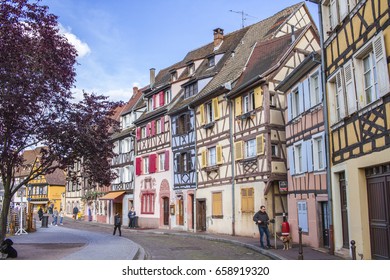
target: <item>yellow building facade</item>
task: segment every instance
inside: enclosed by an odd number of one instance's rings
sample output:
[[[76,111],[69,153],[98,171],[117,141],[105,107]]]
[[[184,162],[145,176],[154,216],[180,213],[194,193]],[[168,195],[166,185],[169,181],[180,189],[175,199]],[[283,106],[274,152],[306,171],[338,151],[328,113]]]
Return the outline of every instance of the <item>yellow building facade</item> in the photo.
[[[332,200],[335,254],[350,255],[350,241],[355,240],[358,258],[367,259],[390,259],[390,95],[389,74],[390,70],[389,59],[390,52],[389,5],[387,0],[329,0],[321,2],[322,21],[323,25],[326,92],[328,107],[330,159],[331,169],[330,180],[332,188]]]

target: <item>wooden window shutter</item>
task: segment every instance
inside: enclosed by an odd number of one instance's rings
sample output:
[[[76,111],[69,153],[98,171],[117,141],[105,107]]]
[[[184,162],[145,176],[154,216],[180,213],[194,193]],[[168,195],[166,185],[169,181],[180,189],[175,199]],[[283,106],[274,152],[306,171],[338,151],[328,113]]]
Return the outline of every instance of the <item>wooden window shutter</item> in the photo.
[[[182,168],[183,170],[181,160],[181,155],[179,152],[178,155],[177,153],[175,157],[176,167],[176,172],[178,173],[182,173]]]
[[[340,116],[339,114],[340,119],[342,119],[344,118],[346,114],[345,109],[345,99],[344,101],[345,96],[343,84],[342,79],[342,73],[340,70],[336,75],[336,89],[338,92],[338,100],[335,101],[338,102],[339,109],[340,111]]]
[[[190,151],[189,153],[188,151],[187,156],[187,171],[189,171],[193,170],[192,156]]]
[[[300,83],[298,86],[298,90],[299,106],[299,112],[297,112],[297,116],[303,113],[304,111],[304,87],[303,83]]]
[[[141,136],[141,127],[137,127],[136,130],[136,139],[139,140],[140,140]]]
[[[264,135],[262,134],[257,136],[256,137],[256,141],[257,155],[260,155],[264,154]]]
[[[157,99],[157,94],[154,94],[152,98],[153,98],[153,108],[154,110],[157,106],[157,101],[156,103]]]
[[[381,32],[379,35],[375,37],[373,44],[373,47],[374,53],[377,69],[378,78],[379,96],[381,97],[388,93],[389,91],[389,78],[388,67],[384,42],[383,35]]]
[[[165,132],[165,116],[162,116],[161,119],[161,133]]]
[[[239,141],[234,143],[235,151],[234,149],[235,153],[235,160],[239,160],[243,159],[243,142],[241,141]]]
[[[164,98],[164,91],[161,91],[159,94],[159,100],[160,106],[164,106],[165,99]]]
[[[149,172],[151,173],[155,173],[156,171],[156,163],[157,155],[155,154],[151,154],[149,157]]]
[[[262,86],[259,86],[255,88],[254,91],[255,104],[255,108],[258,108],[262,106],[263,104],[263,91],[261,87]]]
[[[344,73],[346,92],[348,110],[348,114],[350,114],[354,113],[357,109],[357,99],[356,95],[354,79],[353,68],[352,60],[348,62],[347,62],[344,67]]]
[[[169,169],[169,150],[166,150],[165,153],[165,161],[164,168],[165,166],[165,171],[168,171]]]
[[[219,106],[218,97],[214,98],[213,97],[212,103],[213,105],[212,106],[213,108],[214,120],[216,120],[220,118],[220,110]]]
[[[288,122],[292,120],[293,119],[292,112],[292,94],[294,93],[290,92],[292,93],[288,93],[286,97],[287,99],[287,113],[288,111],[287,120]]]
[[[290,174],[291,176],[295,174],[295,165],[294,154],[294,150],[293,146],[291,146],[287,148],[287,153],[289,166]]]
[[[223,162],[223,156],[222,151],[223,153],[222,146],[223,145],[218,144],[216,147],[216,160],[217,164],[222,164]]]
[[[222,192],[217,192],[219,193],[213,193],[212,196],[212,215],[215,216],[222,216]]]
[[[156,123],[154,119],[152,122],[151,120],[151,136],[154,136],[156,133],[155,134],[156,130]]]
[[[309,79],[305,79],[303,82],[303,87],[304,105],[304,109],[305,111],[311,108],[311,99],[309,83]]]
[[[141,157],[137,157],[136,160],[136,175],[141,175],[142,171],[142,159]]]
[[[200,123],[201,125],[205,125],[206,121],[204,120],[206,120],[205,113],[205,109],[204,104],[201,104],[199,108],[200,114]]]
[[[207,167],[207,150],[205,149],[203,149],[201,153],[201,168]]]
[[[238,116],[242,114],[242,97],[240,96],[236,98],[235,99],[235,116]]]

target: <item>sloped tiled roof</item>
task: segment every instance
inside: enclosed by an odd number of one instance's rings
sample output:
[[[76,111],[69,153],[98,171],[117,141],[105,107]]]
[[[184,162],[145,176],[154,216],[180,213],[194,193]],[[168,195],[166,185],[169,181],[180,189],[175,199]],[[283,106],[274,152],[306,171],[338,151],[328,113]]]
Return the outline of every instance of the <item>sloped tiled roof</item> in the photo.
[[[236,55],[229,57],[224,66],[221,70],[213,79],[197,96],[192,102],[196,104],[202,102],[202,99],[207,97],[211,93],[226,83],[236,81],[241,75],[250,55],[255,43],[269,39],[274,37],[280,26],[288,20],[291,15],[304,5],[304,2],[301,2],[285,9],[266,19],[248,27],[247,31],[242,39],[242,44],[238,44],[236,49],[234,51]]]
[[[251,81],[256,77],[261,76],[280,62],[281,57],[285,55],[292,46],[291,33],[277,38],[273,38],[265,41],[259,42],[253,50],[245,70],[242,75],[235,84],[235,88],[233,89],[232,94],[238,89]],[[297,37],[302,33],[303,29],[296,31]]]
[[[54,172],[46,175],[44,175],[47,183],[50,185],[65,186],[66,184],[66,178],[64,170],[58,169],[57,168]]]

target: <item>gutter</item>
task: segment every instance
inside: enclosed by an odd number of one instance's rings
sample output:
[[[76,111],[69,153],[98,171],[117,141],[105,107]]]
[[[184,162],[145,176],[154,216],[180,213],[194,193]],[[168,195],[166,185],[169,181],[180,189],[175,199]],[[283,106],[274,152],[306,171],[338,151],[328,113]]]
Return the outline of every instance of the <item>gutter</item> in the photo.
[[[327,150],[326,153],[326,165],[327,163],[326,172],[327,170],[326,176],[328,199],[328,212],[329,234],[329,254],[334,255],[335,245],[334,247],[333,212],[332,204],[333,200],[332,198],[331,183],[330,153],[329,129],[328,110],[328,106],[325,83],[326,85],[325,68],[325,54],[324,45],[323,26],[323,22],[321,6],[321,0],[305,0],[317,4],[318,6],[319,27],[321,52],[321,76],[322,80],[323,104],[324,119],[325,133],[325,145]]]
[[[194,108],[190,108],[192,107],[189,105],[187,105],[188,110],[193,112],[194,116],[194,128],[193,126],[194,132],[194,143],[195,159],[194,163],[195,169],[195,181],[194,198],[193,203],[194,203],[193,207],[194,211],[193,210],[194,220],[194,225],[193,232],[196,233],[197,231],[197,218],[196,220],[197,214],[196,216],[197,210],[196,206],[197,204],[196,198],[196,194],[198,187],[198,180],[197,161],[197,146],[196,127],[195,129],[196,121],[196,116]]]

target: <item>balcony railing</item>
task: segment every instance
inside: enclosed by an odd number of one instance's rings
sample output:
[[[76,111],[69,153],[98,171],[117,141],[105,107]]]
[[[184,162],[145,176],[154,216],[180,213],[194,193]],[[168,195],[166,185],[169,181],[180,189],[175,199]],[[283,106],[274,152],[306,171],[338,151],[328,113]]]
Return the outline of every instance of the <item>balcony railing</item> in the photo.
[[[131,161],[131,152],[126,152],[128,153],[123,153],[116,156],[112,159],[112,165],[117,165],[126,163],[130,163]]]
[[[129,190],[133,188],[132,183],[133,182],[122,182],[118,183],[113,183],[112,185],[112,189],[113,191],[124,190]]]

